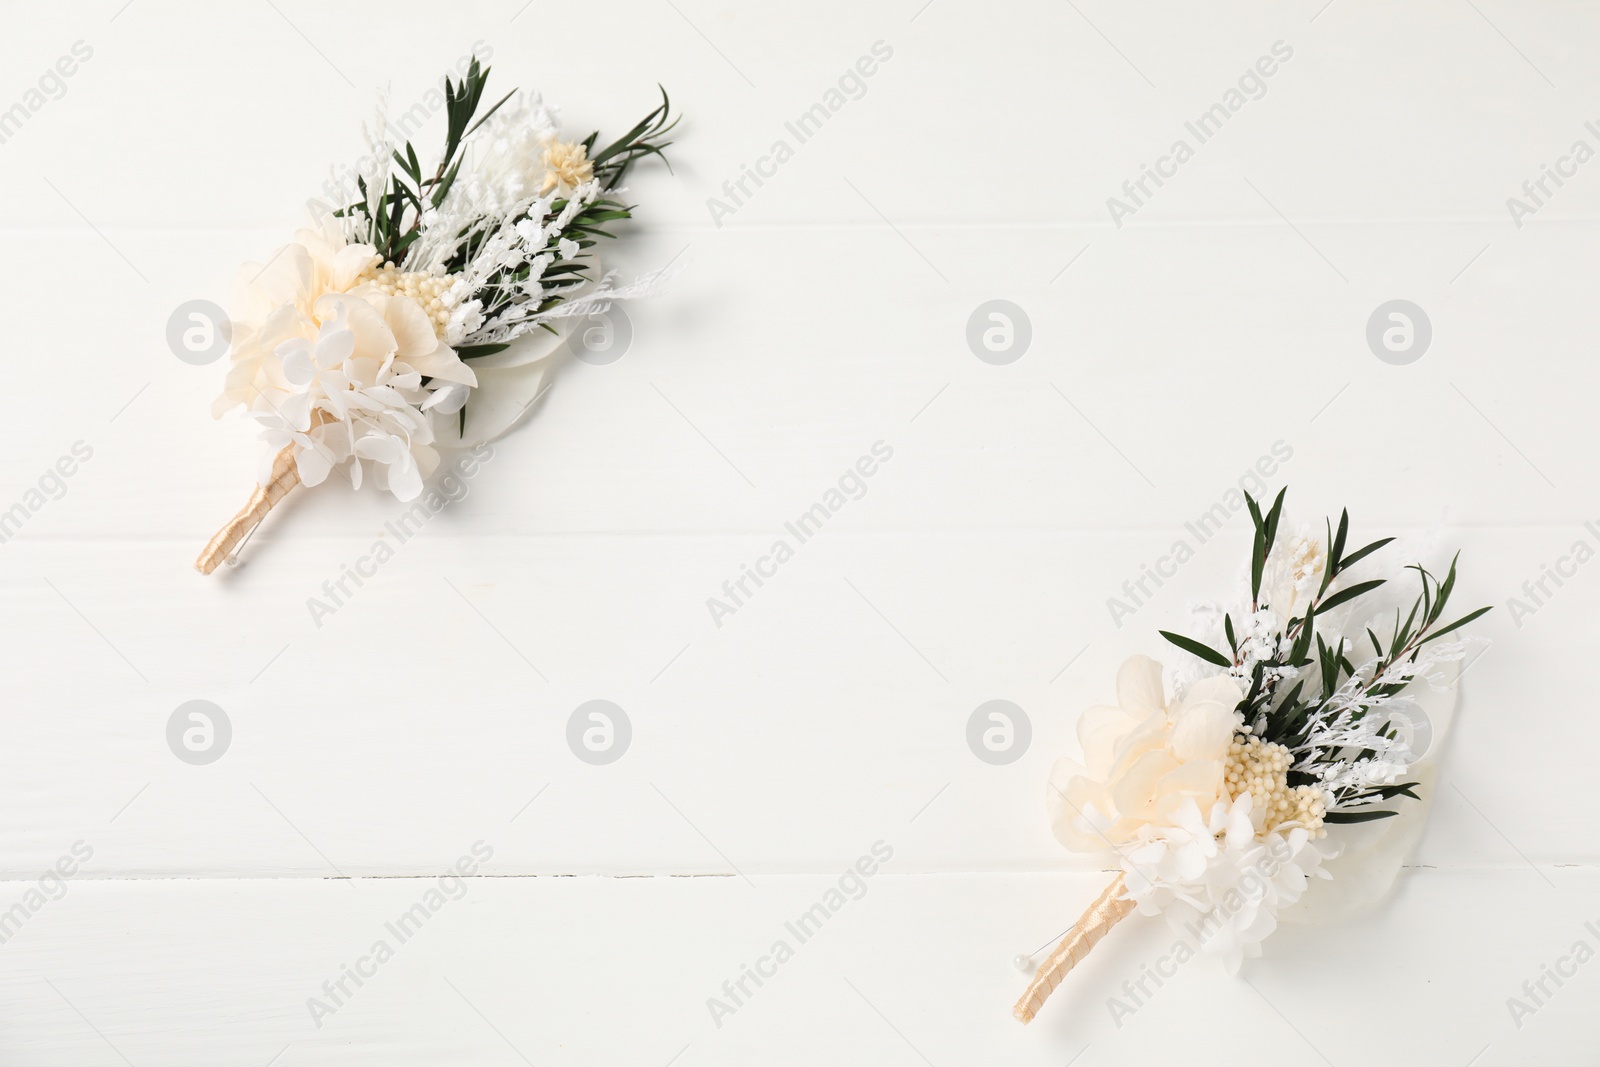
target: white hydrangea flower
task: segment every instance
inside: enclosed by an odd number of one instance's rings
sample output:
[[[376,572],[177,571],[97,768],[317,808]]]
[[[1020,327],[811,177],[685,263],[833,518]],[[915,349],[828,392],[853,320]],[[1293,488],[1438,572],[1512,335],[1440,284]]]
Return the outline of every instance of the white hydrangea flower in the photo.
[[[322,483],[335,468],[344,470],[353,487],[362,485],[364,467],[371,467],[374,483],[403,500],[415,499],[437,461],[428,409],[457,410],[476,379],[470,368],[438,340],[424,312],[408,297],[327,293],[317,299],[310,317],[285,304],[255,337],[262,354],[256,361],[249,412],[261,425],[273,452],[292,444],[300,480],[309,487]]]
[[[374,482],[404,500],[414,499],[437,462],[429,411],[457,412],[477,380],[473,371],[436,333],[436,324],[412,295],[386,292],[370,283],[377,257],[371,245],[348,244],[336,221],[325,215],[315,228],[303,229],[263,267],[247,263],[232,294],[232,359],[224,393],[213,406],[216,414],[241,405],[258,421],[271,448],[263,470],[270,470],[272,454],[292,443],[300,481],[309,486],[321,484],[336,467],[358,488],[365,468],[371,468]],[[453,313],[469,324],[473,315],[457,307]]]
[[[1224,770],[1230,743],[1241,722],[1236,707],[1245,696],[1233,680],[1223,675],[1194,684],[1182,698],[1167,699],[1163,688],[1161,664],[1147,657],[1134,655],[1123,663],[1117,677],[1118,705],[1089,708],[1077,722],[1084,764],[1061,759],[1053,768],[1048,795],[1054,833],[1069,849],[1095,854],[1143,840],[1148,827],[1168,825],[1185,804],[1209,810],[1214,802],[1226,796]]]
[[[1128,897],[1136,902],[1142,914],[1163,914],[1176,932],[1194,940],[1203,954],[1220,958],[1230,973],[1237,972],[1243,958],[1259,956],[1261,942],[1276,929],[1279,912],[1299,901],[1312,877],[1331,877],[1321,866],[1327,857],[1307,830],[1295,825],[1261,833],[1262,813],[1254,808],[1251,796],[1246,793],[1231,801],[1218,800],[1205,815],[1191,800],[1169,826],[1148,829],[1145,841],[1121,857]]]

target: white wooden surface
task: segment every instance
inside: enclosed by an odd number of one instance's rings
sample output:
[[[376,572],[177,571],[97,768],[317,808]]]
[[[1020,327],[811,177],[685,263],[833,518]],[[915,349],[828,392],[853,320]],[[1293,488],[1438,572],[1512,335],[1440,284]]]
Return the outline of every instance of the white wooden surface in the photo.
[[[81,440],[93,454],[0,550],[4,741],[0,746],[0,911],[81,841],[93,857],[0,946],[0,1062],[9,1064],[1020,1063],[1572,1064],[1593,1056],[1600,963],[1584,966],[1519,1026],[1506,1002],[1583,940],[1600,948],[1593,769],[1600,728],[1592,692],[1600,566],[1584,566],[1519,627],[1505,605],[1600,520],[1592,431],[1600,162],[1582,168],[1521,228],[1505,207],[1600,116],[1600,13],[1575,3],[1333,1],[1216,5],[830,3],[786,10],[708,0],[603,5],[90,2],[46,7],[6,0],[0,110],[81,40],[93,54],[0,148],[8,413],[0,510]],[[1432,824],[1395,897],[1350,927],[1284,930],[1237,980],[1195,963],[1119,1026],[1105,1001],[1171,943],[1154,922],[1119,929],[1027,1030],[1008,1015],[1025,979],[1009,963],[1061,932],[1100,884],[1069,873],[1042,817],[1043,779],[1083,705],[1108,698],[1115,665],[1232,579],[1248,530],[1241,516],[1119,629],[1104,606],[1277,441],[1293,451],[1278,474],[1303,518],[1348,504],[1362,533],[1431,534],[1463,549],[1462,604],[1493,603],[1490,649],[1470,667]],[[329,486],[276,516],[236,571],[205,581],[189,569],[198,546],[247,493],[258,449],[246,426],[207,417],[222,369],[179,363],[163,339],[168,314],[185,299],[222,299],[236,265],[279,244],[332,163],[348,160],[379,85],[409,103],[476,42],[492,52],[496,83],[538,85],[576,127],[618,128],[665,84],[686,116],[669,173],[644,166],[630,185],[641,215],[614,261],[630,270],[686,261],[672,292],[632,308],[633,347],[610,367],[568,363],[533,421],[504,441],[455,503],[319,627],[305,602],[372,545],[395,503]],[[894,457],[747,605],[716,627],[705,602],[880,440]],[[1112,226],[1105,204],[1281,40],[1294,56],[1124,227]],[[894,858],[738,1012],[717,1022],[706,1006],[878,840]],[[893,56],[733,217],[714,225],[706,203],[881,40]],[[338,1012],[315,1025],[307,1005],[478,840],[494,855]],[[966,717],[997,696],[1026,708],[1035,736],[1019,762],[989,767],[965,747]],[[564,741],[570,711],[600,697],[628,710],[633,746],[609,767],[580,763]],[[1399,297],[1424,307],[1433,347],[1409,367],[1380,363],[1363,338],[1373,308]],[[168,715],[197,697],[225,708],[235,736],[218,763],[190,767],[166,748]],[[979,362],[963,337],[974,307],[1000,297],[1026,309],[1033,346],[1007,367]]]

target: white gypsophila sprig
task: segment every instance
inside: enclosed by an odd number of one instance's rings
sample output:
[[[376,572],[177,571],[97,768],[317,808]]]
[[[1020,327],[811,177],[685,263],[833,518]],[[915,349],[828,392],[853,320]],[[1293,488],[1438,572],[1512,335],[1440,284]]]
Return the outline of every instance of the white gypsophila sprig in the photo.
[[[473,180],[457,185],[467,192],[424,214],[422,232],[407,256],[407,269],[437,274],[449,272],[454,280],[443,301],[451,313],[446,336],[450,344],[482,343],[475,338],[489,316],[516,298],[543,300],[542,275],[546,265],[538,261],[544,250],[543,228],[532,219],[542,217],[549,207],[548,198],[530,197],[513,205],[510,214],[485,213],[473,198]],[[524,265],[529,268],[526,278],[516,280],[515,275]]]
[[[441,206],[460,216],[469,208],[499,218],[515,217],[518,206],[544,191],[546,147],[557,137],[556,109],[545,104],[538,92],[518,91],[513,100],[496,110],[464,143],[470,166],[463,167],[463,178],[470,174],[470,187],[457,184]]]
[[[414,270],[441,269],[461,248],[481,245],[486,235],[508,225],[523,223],[537,227],[552,203],[556,190],[546,188],[545,149],[556,137],[555,111],[536,93],[518,92],[512,102],[501,106],[463,141],[463,168],[438,206],[428,205],[421,215],[421,234],[407,254],[407,266]]]
[[[1224,622],[1225,615],[1231,619],[1237,646],[1231,653],[1233,663],[1225,669],[1190,655],[1183,658],[1174,669],[1174,687],[1180,695],[1198,680],[1225,673],[1247,691],[1251,689],[1258,666],[1262,666],[1263,691],[1270,693],[1284,681],[1300,674],[1296,668],[1270,665],[1286,659],[1292,643],[1285,631],[1285,619],[1275,610],[1265,607],[1252,611],[1246,596],[1238,600],[1233,611],[1227,612],[1216,602],[1191,602],[1189,609],[1193,623],[1188,629],[1195,639],[1213,648],[1229,651]]]
[[[1207,646],[1229,650],[1224,624],[1225,615],[1232,623],[1237,647],[1232,650],[1233,664],[1226,672],[1249,691],[1254,681],[1257,667],[1262,665],[1261,694],[1272,695],[1306,674],[1302,669],[1286,665],[1304,615],[1314,602],[1338,592],[1349,579],[1344,576],[1327,591],[1320,589],[1329,560],[1325,532],[1306,522],[1290,526],[1286,518],[1265,560],[1259,593],[1252,599],[1248,560],[1240,566],[1236,593],[1226,608],[1214,602],[1192,603],[1189,608],[1195,623],[1190,633]],[[1219,668],[1189,656],[1178,668],[1177,682],[1180,692],[1196,680],[1219,673]],[[1319,630],[1338,633],[1352,610],[1346,605],[1316,618]]]
[[[1252,684],[1258,667],[1262,667],[1262,687],[1270,692],[1283,680],[1294,676],[1298,671],[1293,667],[1272,666],[1286,657],[1291,643],[1285,631],[1285,618],[1272,608],[1261,608],[1245,615],[1235,626],[1235,637],[1238,643],[1234,664],[1226,673],[1235,678],[1247,691]]]
[[[383,198],[388,187],[394,144],[383,133],[390,128],[387,117],[387,93],[380,93],[372,126],[362,123],[362,137],[364,153],[358,160],[354,170],[357,187],[348,191],[345,202],[335,206],[343,209],[361,199],[364,186],[364,211],[348,211],[337,219],[346,241],[352,244],[376,244],[375,219],[381,214]],[[339,187],[336,178],[333,186]]]
[[[614,300],[636,298],[654,291],[667,274],[662,271],[644,276],[631,285],[618,286],[615,272],[608,273],[582,295],[568,296],[576,288],[569,273],[563,273],[553,282],[545,280],[550,267],[578,259],[581,246],[566,235],[578,215],[603,193],[598,182],[590,181],[571,189],[561,210],[546,220],[555,198],[547,194],[516,203],[507,216],[482,215],[470,196],[440,207],[436,217],[425,219],[425,229],[407,261],[410,269],[440,273],[454,265],[453,284],[442,300],[450,311],[445,337],[455,347],[507,343],[546,323],[605,311]],[[546,306],[552,296],[559,296],[561,302]],[[459,252],[461,263],[452,262]]]
[[[614,301],[639,298],[657,291],[673,271],[668,268],[644,274],[628,285],[616,285],[617,271],[610,271],[590,290],[581,296],[565,299],[561,303],[541,312],[527,311],[525,307],[518,310],[510,335],[514,337],[527,330],[547,323],[569,318],[585,317],[605,312]],[[473,339],[473,343],[488,343],[487,330],[482,333],[486,340]],[[511,317],[503,313],[502,320]]]
[[[463,307],[475,301],[484,320],[451,343],[492,343],[518,336],[529,327],[523,321],[537,310],[549,293],[543,277],[552,264],[577,254],[577,244],[565,236],[575,217],[601,195],[600,183],[592,181],[571,189],[561,210],[549,218],[556,195],[531,195],[505,206],[476,176],[459,179],[441,207],[425,212],[421,234],[409,251],[406,264],[409,270],[436,273],[450,271],[456,280],[449,297],[452,307]],[[473,336],[486,327],[495,338]]]
[[[1317,776],[1322,786],[1333,795],[1336,804],[1373,787],[1394,784],[1420,758],[1400,736],[1388,737],[1397,720],[1409,723],[1421,710],[1409,689],[1419,679],[1437,687],[1448,684],[1440,665],[1461,660],[1473,638],[1429,644],[1410,657],[1379,670],[1380,661],[1374,658],[1357,666],[1353,674],[1340,685],[1331,696],[1308,714],[1302,742],[1289,747],[1297,769]],[[1374,692],[1379,688],[1401,687],[1397,693]]]
[[[623,190],[606,187],[620,175],[619,167],[598,171],[587,157],[589,143],[561,141],[554,112],[537,93],[521,93],[499,106],[465,136],[461,164],[438,203],[424,203],[402,267],[406,273],[449,278],[449,288],[441,295],[443,339],[456,348],[503,345],[555,320],[604,311],[612,301],[651,293],[664,274],[648,277],[630,286],[618,286],[611,274],[596,281],[587,271],[596,269],[587,248],[594,240],[595,208],[606,208],[599,218],[626,217],[627,209],[611,198]]]

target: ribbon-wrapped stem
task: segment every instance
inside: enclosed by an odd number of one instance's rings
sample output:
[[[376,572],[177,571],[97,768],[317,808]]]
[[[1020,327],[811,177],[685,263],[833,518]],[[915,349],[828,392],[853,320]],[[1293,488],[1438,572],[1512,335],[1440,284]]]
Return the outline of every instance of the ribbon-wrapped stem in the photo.
[[[239,545],[265,518],[272,508],[300,483],[294,452],[294,444],[287,445],[275,456],[266,482],[255,489],[246,505],[210,540],[196,561],[195,568],[203,574],[210,574],[223,562],[231,557]]]
[[[1065,935],[1041,966],[1014,1009],[1014,1015],[1022,1024],[1031,1021],[1049,996],[1064,978],[1115,925],[1135,908],[1134,902],[1123,897],[1125,886],[1124,875],[1120,875],[1095,899],[1073,927]]]

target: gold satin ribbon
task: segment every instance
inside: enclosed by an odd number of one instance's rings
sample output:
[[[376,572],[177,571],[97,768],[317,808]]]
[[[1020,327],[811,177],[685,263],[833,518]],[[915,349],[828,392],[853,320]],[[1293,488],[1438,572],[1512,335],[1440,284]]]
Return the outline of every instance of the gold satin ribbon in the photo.
[[[196,561],[195,568],[203,574],[209,574],[233,554],[238,545],[263,521],[272,508],[300,483],[294,455],[294,444],[286,446],[275,456],[267,482],[255,489],[246,505],[209,541]]]
[[[1135,908],[1134,902],[1122,897],[1125,888],[1124,875],[1120,875],[1093,901],[1074,926],[1065,935],[1041,966],[1014,1008],[1014,1015],[1021,1023],[1028,1023],[1064,978],[1117,923]]]

